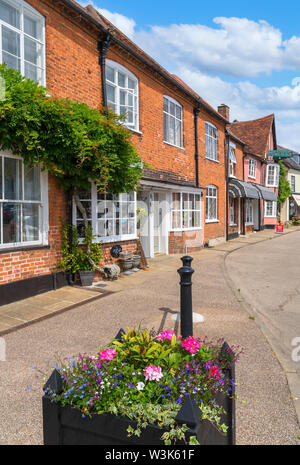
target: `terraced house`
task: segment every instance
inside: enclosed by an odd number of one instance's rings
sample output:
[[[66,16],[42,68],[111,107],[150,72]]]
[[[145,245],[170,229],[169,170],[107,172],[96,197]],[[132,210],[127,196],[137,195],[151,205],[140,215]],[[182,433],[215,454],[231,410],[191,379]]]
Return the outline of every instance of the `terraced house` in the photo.
[[[117,115],[124,115],[123,123],[132,135],[132,140],[144,165],[140,189],[136,192],[116,194],[99,193],[93,184],[87,192],[81,192],[81,200],[85,207],[97,241],[102,242],[105,262],[113,261],[110,252],[112,245],[120,244],[123,250],[136,250],[139,236],[146,256],[152,257],[156,254],[184,253],[226,240],[230,235],[275,224],[274,189],[266,189],[264,184],[275,187],[277,180],[277,166],[264,160],[267,149],[276,146],[274,118],[267,117],[267,126],[256,123],[229,123],[229,108],[222,104],[217,111],[181,80],[167,71],[129,39],[91,6],[83,7],[73,0],[0,0],[0,61],[47,87],[49,94],[85,103],[94,108],[111,108]],[[21,157],[2,151],[0,155],[1,190],[0,195],[0,280],[1,304],[51,289],[53,272],[61,255],[61,217],[67,222],[69,206],[72,200],[58,185],[55,178],[35,168],[30,170],[24,165]],[[73,201],[70,221],[82,231],[82,217]],[[249,185],[245,194],[241,185],[243,180],[255,182],[257,197],[249,196]],[[259,132],[259,148],[252,132],[256,127]],[[242,174],[243,159],[246,171],[245,179]]]

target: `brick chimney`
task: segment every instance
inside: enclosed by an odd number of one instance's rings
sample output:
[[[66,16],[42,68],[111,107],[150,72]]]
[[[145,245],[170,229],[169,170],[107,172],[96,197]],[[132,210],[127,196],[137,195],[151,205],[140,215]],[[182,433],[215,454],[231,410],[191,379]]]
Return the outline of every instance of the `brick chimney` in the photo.
[[[229,115],[230,109],[227,105],[223,104],[222,103],[219,107],[218,105],[218,111],[223,117],[229,121]]]

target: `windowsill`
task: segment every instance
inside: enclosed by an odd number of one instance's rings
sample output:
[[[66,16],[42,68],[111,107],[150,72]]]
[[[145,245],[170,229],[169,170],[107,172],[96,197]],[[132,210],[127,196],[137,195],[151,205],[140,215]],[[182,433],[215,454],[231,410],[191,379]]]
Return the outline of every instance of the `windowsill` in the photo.
[[[278,188],[278,185],[270,185],[266,184],[266,187],[273,188]]]
[[[249,178],[256,180],[256,176],[252,176],[248,175],[248,179]]]
[[[273,218],[273,219],[277,218],[277,215],[266,215],[263,217],[268,218]]]
[[[138,239],[137,235],[135,234],[130,235],[128,234],[129,235],[118,236],[114,236],[98,237],[95,243],[100,243],[100,242],[104,244],[106,243],[121,242],[134,240]]]
[[[218,160],[213,159],[206,156],[205,155],[205,160],[208,160],[216,163],[220,163],[220,161]]]
[[[143,133],[141,131],[127,127],[128,126],[125,126],[128,130],[139,135],[143,135]]]
[[[254,223],[253,222],[247,223],[246,221],[245,226],[254,226]]]
[[[230,223],[229,226],[231,227],[235,227],[238,225],[235,223]]]
[[[219,223],[220,221],[216,219],[212,220],[205,220],[205,223]]]
[[[0,254],[10,253],[14,252],[25,251],[31,251],[45,249],[50,249],[50,245],[27,245],[29,246],[24,245],[20,245],[20,246],[0,248]]]
[[[183,147],[181,147],[166,141],[163,141],[163,143],[173,147],[181,150],[185,150],[185,148]]]
[[[182,232],[191,231],[202,230],[202,227],[200,226],[198,227],[183,228],[177,229],[171,229],[170,232]]]

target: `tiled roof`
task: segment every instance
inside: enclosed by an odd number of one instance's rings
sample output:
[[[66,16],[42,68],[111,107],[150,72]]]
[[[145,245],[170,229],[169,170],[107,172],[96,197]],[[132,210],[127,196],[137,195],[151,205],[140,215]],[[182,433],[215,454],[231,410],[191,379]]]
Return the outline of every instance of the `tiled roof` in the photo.
[[[195,182],[188,180],[172,172],[159,170],[159,171],[153,169],[145,168],[143,170],[143,174],[142,179],[154,181],[165,182],[165,183],[176,184],[184,186],[195,187]]]
[[[270,115],[257,119],[249,121],[231,123],[228,128],[232,133],[240,139],[245,142],[245,152],[262,157],[264,157],[267,149],[267,145],[268,139],[274,120],[274,114],[270,114]]]
[[[91,19],[93,23],[96,23],[103,30],[110,33],[114,41],[124,48],[124,47],[140,59],[147,63],[151,67],[162,75],[178,88],[179,88],[192,98],[206,107],[208,111],[213,112],[214,115],[225,122],[229,122],[225,118],[203,99],[177,76],[170,73],[151,57],[108,20],[103,16],[91,5],[84,7],[79,4],[74,0],[62,0],[67,4],[75,8],[87,17]]]

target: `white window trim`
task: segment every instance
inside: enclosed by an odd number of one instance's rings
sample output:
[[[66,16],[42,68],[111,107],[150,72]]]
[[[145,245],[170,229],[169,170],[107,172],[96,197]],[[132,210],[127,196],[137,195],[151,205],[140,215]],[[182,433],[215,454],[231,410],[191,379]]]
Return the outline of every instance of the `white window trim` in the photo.
[[[272,218],[276,218],[277,216],[277,202],[273,201],[265,201],[265,217]],[[267,214],[267,206],[269,202],[272,202],[272,214]]]
[[[272,187],[277,188],[279,183],[279,165],[275,164],[269,164],[267,165],[266,176],[266,186],[268,187]],[[270,167],[274,167],[275,168],[274,175],[274,180],[273,184],[272,184],[268,182],[269,176],[269,169]]]
[[[235,213],[234,206],[235,208],[234,202],[234,198],[232,197],[230,197],[230,211],[229,213],[230,221],[229,225],[232,226],[236,226],[235,219]],[[232,219],[232,207],[233,209],[233,222]],[[231,204],[233,200],[233,207]]]
[[[172,205],[172,196],[171,199],[171,207],[170,212],[171,210],[170,220],[171,224],[170,225],[170,231],[173,232],[180,232],[188,231],[201,230],[202,228],[201,224],[202,218],[202,213],[201,202],[202,196],[201,198],[201,193],[197,193],[189,191],[183,191],[177,192],[179,191],[173,191],[172,193],[180,194],[180,210],[176,209],[173,210]],[[200,212],[200,226],[193,227],[189,227],[185,228],[182,226],[179,228],[173,228],[172,215],[173,211],[180,211],[180,215],[181,223],[182,225],[182,212],[185,211],[195,211]],[[200,197],[200,209],[198,210],[194,209],[196,210],[190,209],[192,210],[184,210],[182,205],[183,199],[183,194],[199,195]]]
[[[211,123],[207,121],[205,121],[205,158],[212,161],[217,162],[219,163],[218,144],[219,135],[217,127],[215,126]],[[216,141],[216,157],[218,158],[214,158],[208,155],[207,156],[206,138],[206,137],[210,137],[213,141]],[[206,133],[206,125],[207,125],[216,130],[217,134],[217,137],[215,138],[210,135]]]
[[[134,192],[135,216],[133,219],[134,221],[134,234],[127,234],[106,236],[102,237],[98,235],[98,229],[97,206],[98,201],[97,194],[97,188],[95,183],[91,183],[91,208],[92,218],[91,218],[93,233],[96,237],[96,239],[94,242],[98,243],[102,242],[103,243],[109,243],[125,241],[133,240],[137,240],[137,230],[136,211],[137,207],[136,192]],[[73,198],[73,225],[76,226],[77,224],[77,215],[76,217],[77,207]],[[79,237],[79,242],[82,243],[84,239]]]
[[[290,185],[292,193],[296,193],[296,177],[295,175],[291,175],[290,181]]]
[[[25,248],[35,246],[44,246],[48,245],[49,212],[48,203],[48,173],[41,170],[40,175],[41,201],[19,200],[4,199],[4,192],[5,186],[3,181],[2,186],[2,198],[0,198],[0,214],[2,217],[2,204],[7,203],[17,203],[21,204],[25,203],[32,204],[40,205],[39,212],[39,238],[37,241],[15,242],[4,244],[0,244],[0,250],[19,248]],[[23,161],[22,157],[13,154],[8,151],[0,151],[0,163],[4,163],[4,158],[11,158]],[[22,179],[23,187],[22,191],[24,195],[24,163],[22,163]],[[3,241],[3,222],[1,225],[1,237]],[[2,175],[4,180],[3,164],[2,166]]]
[[[23,0],[4,0],[9,4],[19,10],[21,17],[21,28],[19,29],[7,23],[0,19],[0,63],[3,63],[2,52],[2,24],[9,29],[20,34],[20,61],[21,67],[20,71],[23,76],[25,76],[25,60],[24,41],[24,37],[28,37],[38,43],[42,46],[42,63],[41,67],[37,67],[42,70],[42,81],[38,83],[45,87],[46,85],[46,55],[45,32],[45,19],[43,15],[42,15],[30,5]],[[42,24],[42,40],[37,39],[31,36],[24,32],[24,11],[29,13],[29,15],[35,16]]]
[[[122,65],[110,59],[105,59],[105,66],[109,66],[115,70],[115,71],[119,71],[123,73],[130,78],[136,82],[136,94],[133,94],[133,99],[137,98],[136,117],[136,125],[132,125],[124,121],[123,123],[126,128],[130,130],[135,132],[140,133],[139,128],[139,79],[132,72]],[[116,92],[116,105],[118,113],[116,113],[120,115],[120,107],[119,92]],[[117,84],[119,83],[109,81],[106,76],[105,86],[108,82],[109,85],[113,86],[118,89],[123,89]],[[133,104],[133,113],[135,113],[134,108]]]
[[[257,161],[255,159],[251,158],[249,158],[248,167],[248,177],[254,179],[256,179],[256,175]],[[253,163],[254,169],[254,174],[250,174],[250,161],[252,165]]]
[[[169,141],[165,140],[165,133],[163,141],[164,143],[180,149],[183,150],[184,150],[183,143],[183,108],[181,104],[177,101],[171,97],[167,95],[163,95],[163,99],[167,99],[169,101],[173,103],[181,108],[181,120],[174,115],[172,115],[163,109],[163,114],[167,114],[169,116],[173,117],[175,120],[180,121],[181,125],[181,145],[177,145]]]
[[[214,218],[207,218],[206,214],[207,216],[206,205],[205,208],[205,222],[208,223],[219,222],[218,215],[218,187],[214,185],[208,185],[206,186],[206,190],[207,192],[207,189],[211,188],[216,190],[216,195],[214,196],[210,196],[206,193],[206,199],[209,198],[217,199],[216,200],[216,217]]]
[[[254,225],[254,213],[253,202],[250,198],[250,200],[246,200],[246,212],[245,225],[249,226]],[[250,221],[246,221],[247,219],[247,205],[251,206],[251,215],[252,219]]]

